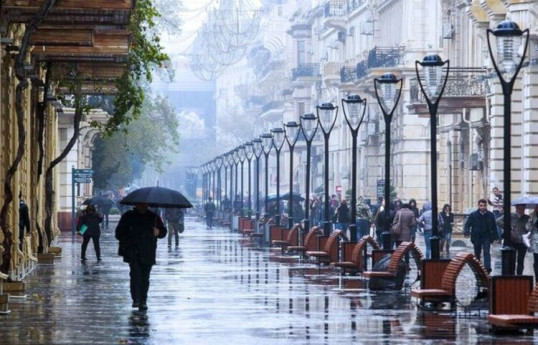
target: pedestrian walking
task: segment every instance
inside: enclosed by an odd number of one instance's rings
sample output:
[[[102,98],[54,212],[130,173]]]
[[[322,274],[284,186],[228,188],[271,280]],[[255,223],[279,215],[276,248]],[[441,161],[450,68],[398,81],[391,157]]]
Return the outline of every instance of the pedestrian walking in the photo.
[[[525,214],[526,204],[517,204],[515,212],[511,213],[511,221],[510,242],[512,247],[516,250],[517,255],[516,264],[517,262],[516,273],[518,275],[522,275],[524,268],[524,262],[527,250],[527,246],[523,243],[523,237],[527,232],[527,225],[530,220],[530,216]],[[502,214],[497,220],[497,225],[504,229],[504,217]],[[506,241],[506,235],[503,231],[502,239]]]
[[[157,243],[157,238],[163,238],[167,235],[167,230],[159,216],[148,209],[148,204],[144,203],[137,203],[132,210],[128,211],[122,215],[115,231],[115,236],[119,243],[119,247],[118,254],[123,257],[123,261],[128,263],[130,268],[130,292],[133,303],[132,306],[142,311],[147,309],[147,300],[150,283],[150,274],[152,267],[155,263]]]
[[[425,256],[427,259],[431,258],[431,240],[433,228],[432,207],[431,202],[427,201],[423,207],[424,212],[418,217],[418,222],[421,226],[423,230],[423,233],[426,250],[425,251]]]
[[[492,208],[492,212],[496,220],[503,215],[503,195],[499,190],[497,187],[493,187],[488,200],[488,204],[493,207]],[[502,227],[498,226],[497,227],[498,238],[500,238],[502,233],[503,232]]]
[[[464,237],[470,237],[472,243],[474,247],[474,255],[479,261],[481,258],[481,254],[483,251],[484,258],[483,263],[488,273],[491,273],[491,257],[490,253],[491,243],[498,238],[497,228],[494,215],[491,211],[487,210],[487,199],[480,199],[478,202],[478,209],[469,215],[464,226]]]
[[[371,208],[363,197],[359,196],[357,199],[356,211],[357,215],[357,221],[356,219],[357,224],[358,236],[361,238],[365,236],[370,234],[370,230],[371,224],[373,217],[372,213]],[[359,240],[359,238],[354,240]]]
[[[538,282],[538,205],[535,205],[533,212],[529,216],[529,221],[527,224],[527,230],[531,232],[530,238],[529,240],[530,244],[529,249],[528,247],[529,252],[533,253],[533,266],[535,279],[535,283]]]
[[[393,222],[395,213],[394,212],[393,204],[389,203],[387,208],[384,201],[383,204],[378,208],[378,212],[374,222],[375,224],[376,241],[382,245],[382,234],[385,232],[390,233],[390,227]],[[388,219],[386,214],[388,211]]]
[[[414,214],[417,221],[419,217],[419,210],[417,206],[417,203],[415,199],[410,199],[408,205],[409,203],[409,208]],[[410,239],[412,243],[415,243],[417,230],[418,230],[419,225],[418,220],[411,229],[411,237]]]
[[[396,247],[403,242],[409,242],[411,239],[411,229],[416,226],[417,221],[414,213],[410,208],[409,204],[403,203],[400,210],[395,213],[393,224],[397,224],[399,229],[399,235],[393,235],[393,239],[395,243]]]
[[[29,209],[27,205],[23,199],[20,199],[19,206],[19,249],[22,250],[25,235],[30,231],[30,226]],[[21,197],[20,194],[19,197]]]
[[[179,234],[184,232],[185,228],[184,221],[184,211],[179,208],[167,208],[165,211],[165,218],[167,222],[168,234],[168,248],[170,248],[172,244],[172,238],[174,238],[175,242],[176,249],[179,245]]]
[[[335,211],[336,220],[335,227],[336,229],[341,230],[346,230],[351,220],[350,214],[350,210],[345,199],[342,199]]]
[[[204,206],[204,211],[206,215],[207,230],[208,229],[212,229],[213,225],[213,220],[214,214],[216,210],[216,207],[210,196],[208,200]]]
[[[449,204],[445,204],[442,209],[441,216],[443,222],[442,225],[442,234],[440,237],[440,249],[443,253],[443,247],[446,247],[445,255],[450,258],[450,253],[451,237],[453,229],[454,219],[454,215],[452,212],[451,206]]]
[[[82,264],[85,264],[87,260],[86,257],[86,252],[89,241],[92,240],[97,260],[97,262],[101,262],[100,237],[101,232],[100,225],[103,219],[102,215],[98,213],[94,205],[91,204],[86,206],[85,210],[81,214],[78,220],[77,227],[77,233],[82,236],[83,236],[83,240],[81,248],[81,260]]]

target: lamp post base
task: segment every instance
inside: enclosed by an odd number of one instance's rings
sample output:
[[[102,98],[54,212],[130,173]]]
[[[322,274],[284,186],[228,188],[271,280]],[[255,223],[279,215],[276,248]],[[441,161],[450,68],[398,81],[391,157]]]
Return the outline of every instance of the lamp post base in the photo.
[[[323,234],[325,237],[329,237],[331,233],[332,227],[332,223],[327,221],[324,221],[323,224]]]
[[[350,236],[349,240],[351,241],[349,242],[357,242],[357,226],[354,224],[350,224],[348,228],[349,230]]]
[[[516,261],[516,250],[512,247],[503,247],[501,250],[501,260],[502,269],[501,274],[504,276],[511,276],[515,275]]]
[[[432,236],[430,239],[431,259],[437,260],[440,259],[440,246],[439,248],[440,242],[440,238],[436,236]]]

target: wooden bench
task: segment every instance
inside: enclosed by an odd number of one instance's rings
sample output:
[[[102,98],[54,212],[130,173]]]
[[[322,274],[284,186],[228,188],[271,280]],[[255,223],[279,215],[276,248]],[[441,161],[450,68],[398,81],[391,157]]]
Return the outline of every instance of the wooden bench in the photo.
[[[420,267],[420,262],[423,257],[423,255],[419,248],[413,243],[409,242],[402,242],[396,249],[392,254],[388,267],[387,271],[365,271],[360,274],[364,277],[370,278],[374,277],[385,278],[394,278],[397,276],[399,263],[405,259],[405,254],[410,253],[416,261],[418,267]]]
[[[529,331],[538,327],[538,318],[535,314],[538,310],[538,284],[532,288],[533,276],[497,276],[491,278],[489,299],[490,303],[490,308],[488,317],[488,321],[491,331],[527,329]]]
[[[341,269],[342,269],[343,273],[349,272],[353,274],[365,271],[367,268],[367,261],[368,255],[367,248],[368,244],[375,249],[379,249],[379,246],[373,237],[367,235],[363,237],[354,245],[351,256],[350,261],[333,262],[330,264]]]
[[[323,234],[322,229],[318,226],[313,226],[309,231],[305,237],[303,245],[291,245],[286,248],[286,251],[290,253],[293,252],[299,252],[303,254],[307,251],[311,251],[318,250],[318,246],[317,237]]]
[[[338,261],[339,248],[338,248],[340,236],[345,238],[344,232],[342,230],[338,230],[331,233],[331,234],[324,244],[324,250],[318,250],[314,251],[310,250],[306,251],[306,256],[315,258],[318,263],[329,263]]]
[[[413,289],[411,291],[411,296],[419,299],[421,307],[427,302],[446,302],[450,303],[451,308],[454,309],[456,300],[456,282],[459,274],[465,265],[469,265],[477,280],[477,285],[481,288],[487,289],[489,277],[486,270],[480,261],[475,258],[473,254],[469,253],[458,253],[448,264],[444,271],[441,279],[440,286],[435,286],[434,279],[429,283],[427,288]]]
[[[297,246],[299,245],[298,241],[300,233],[302,230],[302,226],[299,224],[295,224],[291,229],[287,230],[283,230],[283,233],[287,234],[285,239],[275,239],[271,241],[271,246],[278,247],[280,247],[283,251],[286,247],[291,246]]]
[[[244,217],[240,217],[239,222],[239,230],[243,236],[247,235],[248,236],[253,233],[255,232],[255,223],[253,219],[246,218]]]

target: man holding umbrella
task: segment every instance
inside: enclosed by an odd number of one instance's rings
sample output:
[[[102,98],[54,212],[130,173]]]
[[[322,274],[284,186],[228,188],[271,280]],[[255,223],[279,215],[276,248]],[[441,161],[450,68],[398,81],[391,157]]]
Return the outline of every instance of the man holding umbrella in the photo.
[[[156,256],[157,238],[165,238],[167,231],[160,217],[149,209],[147,203],[140,202],[135,204],[133,209],[123,214],[115,231],[115,236],[119,241],[119,255],[123,256],[123,261],[129,263],[130,271],[130,291],[133,302],[133,308],[137,307],[141,310],[147,310],[147,298],[150,282],[150,274],[152,267],[156,262]]]

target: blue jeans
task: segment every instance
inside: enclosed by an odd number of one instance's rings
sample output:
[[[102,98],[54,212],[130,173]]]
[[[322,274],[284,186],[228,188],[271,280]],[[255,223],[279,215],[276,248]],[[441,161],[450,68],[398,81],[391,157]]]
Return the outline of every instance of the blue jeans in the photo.
[[[440,242],[440,249],[442,252],[443,248],[443,246],[446,242],[445,248],[446,246],[446,253],[448,254],[450,249],[451,239],[452,232],[448,233],[445,233]]]
[[[348,225],[348,223],[335,223],[335,229],[340,230],[346,230]]]
[[[489,271],[491,271],[491,260],[490,251],[491,243],[490,241],[486,239],[481,242],[482,243],[473,244],[475,257],[479,260],[481,259],[481,251],[483,251],[484,257],[483,263],[485,268]]]
[[[368,220],[364,219],[358,219],[356,223],[357,225],[357,236],[360,237],[356,240],[358,240],[364,236],[369,235],[370,233],[370,223]]]
[[[423,234],[424,234],[424,239],[426,248],[425,253],[425,257],[426,259],[430,259],[431,257],[431,244],[430,240],[432,236],[432,230],[425,230]]]

